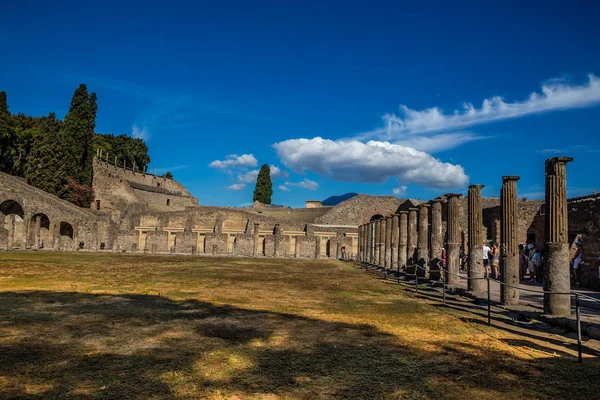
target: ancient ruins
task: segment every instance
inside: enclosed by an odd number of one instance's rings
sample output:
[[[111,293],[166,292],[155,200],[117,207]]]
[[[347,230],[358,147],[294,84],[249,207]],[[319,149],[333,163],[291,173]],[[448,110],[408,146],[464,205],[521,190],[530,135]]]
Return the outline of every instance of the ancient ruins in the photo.
[[[517,199],[517,176],[503,176],[500,198],[481,198],[482,185],[470,185],[467,197],[452,192],[426,202],[389,196],[358,195],[335,206],[323,206],[317,201],[309,201],[306,208],[292,209],[288,207],[257,204],[248,208],[202,206],[178,181],[115,165],[107,160],[94,159],[94,186],[96,197],[91,209],[82,209],[29,185],[21,179],[0,172],[0,249],[121,252],[136,253],[320,259],[325,258],[359,259],[390,269],[409,268],[418,264],[421,277],[438,279],[442,246],[447,250],[447,270],[458,272],[460,250],[469,258],[468,277],[479,278],[484,276],[481,248],[483,241],[494,240],[501,244],[501,274],[506,283],[515,286],[518,282],[518,244],[532,242],[546,250],[546,291],[569,292],[569,255],[576,237],[584,243],[586,252],[580,280],[585,287],[600,288],[600,281],[594,261],[600,251],[600,194],[566,199],[566,165],[572,158],[556,157],[546,161],[546,201]],[[554,314],[564,314],[569,306],[567,296],[546,296],[545,309]],[[502,293],[502,301],[508,305],[519,302],[519,292],[506,287]],[[472,279],[468,287],[473,293],[484,292],[485,281]],[[452,286],[454,277],[448,274],[446,282]]]

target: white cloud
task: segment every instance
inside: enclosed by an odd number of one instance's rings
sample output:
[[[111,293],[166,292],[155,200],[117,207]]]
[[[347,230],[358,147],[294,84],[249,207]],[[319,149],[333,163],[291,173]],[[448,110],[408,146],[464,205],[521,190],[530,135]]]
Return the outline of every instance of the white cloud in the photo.
[[[133,138],[140,139],[147,141],[149,140],[150,136],[148,129],[144,126],[145,127],[141,128],[134,124],[132,127],[132,131],[131,135]]]
[[[303,181],[299,182],[285,182],[285,185],[290,186],[295,186],[306,189],[310,190],[314,190],[318,189],[319,185],[318,182],[313,181],[305,178]]]
[[[486,139],[489,137],[478,136],[471,132],[457,132],[453,133],[445,133],[428,136],[416,135],[406,136],[402,139],[394,141],[394,144],[410,147],[421,151],[434,153],[455,148],[463,144],[476,140]]]
[[[401,187],[393,188],[393,191],[392,189],[393,194],[398,195],[403,195],[405,194],[407,190],[407,186],[399,186]]]
[[[237,183],[239,184],[233,184],[227,187],[228,190],[239,191],[244,189],[246,185],[247,184],[241,183]]]
[[[462,108],[448,113],[437,107],[420,110],[415,110],[404,105],[400,105],[400,115],[392,114],[387,114],[383,117],[386,127],[362,135],[366,137],[385,137],[389,140],[398,139],[403,139],[405,135],[424,134],[435,132],[446,132],[495,121],[509,119],[551,111],[589,107],[600,103],[600,78],[590,74],[586,83],[579,85],[573,84],[561,79],[553,79],[542,85],[541,93],[531,93],[525,101],[505,102],[502,97],[496,96],[483,100],[481,107],[476,109],[471,103],[465,103]]]
[[[238,177],[238,181],[245,183],[251,183],[256,182],[258,175],[259,171],[257,168],[256,170],[252,170],[242,173],[238,174],[237,179]]]
[[[274,179],[280,177],[288,178],[289,177],[289,173],[286,171],[281,170],[280,168],[272,164],[270,166],[270,177]]]
[[[258,160],[251,154],[244,154],[239,156],[235,154],[231,154],[226,156],[225,160],[216,160],[210,163],[208,167],[219,169],[226,169],[234,167],[253,167],[257,166]]]
[[[428,154],[405,146],[379,141],[371,141],[364,143],[354,140],[341,140],[335,141],[318,137],[311,139],[293,139],[273,144],[283,164],[297,172],[308,170],[324,175],[330,175],[332,179],[348,182],[384,182],[391,177],[396,177],[403,182],[417,184],[433,188],[455,188],[464,187],[468,182],[468,177],[461,166],[442,162]]]
[[[278,188],[281,191],[285,191],[289,192],[290,190],[289,188],[284,185],[279,185]]]

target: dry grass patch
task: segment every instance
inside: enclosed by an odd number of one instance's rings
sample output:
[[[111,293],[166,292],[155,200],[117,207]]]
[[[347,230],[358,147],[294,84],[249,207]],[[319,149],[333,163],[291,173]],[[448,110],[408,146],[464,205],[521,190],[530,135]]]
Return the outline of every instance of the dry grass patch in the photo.
[[[374,279],[351,265],[337,262],[226,259],[54,253],[0,253],[0,398],[160,399],[181,398],[237,399],[396,398],[498,399],[503,398],[595,398],[598,362],[590,357],[582,366],[573,361],[574,352],[547,336],[486,327],[482,316],[426,304],[394,286]]]

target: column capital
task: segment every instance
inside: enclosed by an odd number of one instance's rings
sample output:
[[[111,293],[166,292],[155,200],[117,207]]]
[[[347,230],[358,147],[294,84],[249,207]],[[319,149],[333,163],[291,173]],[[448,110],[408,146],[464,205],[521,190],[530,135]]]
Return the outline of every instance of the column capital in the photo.
[[[403,211],[399,211],[398,215],[408,214],[409,212],[405,210],[401,210]]]
[[[418,211],[418,208],[416,207],[411,207],[407,210],[410,212],[411,211]]]
[[[545,161],[546,165],[550,164],[565,163],[565,164],[574,160],[574,157],[558,156],[557,157],[553,157],[548,159]]]
[[[472,184],[467,188],[472,189],[480,190],[482,189],[486,186],[482,184]]]
[[[417,206],[417,207],[419,210],[423,208],[426,208],[430,206],[428,203],[422,203]]]
[[[502,176],[502,180],[503,182],[516,181],[520,180],[520,177],[518,176]]]

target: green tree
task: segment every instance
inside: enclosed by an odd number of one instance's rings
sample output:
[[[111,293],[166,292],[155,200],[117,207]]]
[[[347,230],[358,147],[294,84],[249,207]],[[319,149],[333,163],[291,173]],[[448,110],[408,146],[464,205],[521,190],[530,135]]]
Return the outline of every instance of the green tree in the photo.
[[[66,190],[67,178],[65,164],[61,161],[64,157],[61,151],[60,135],[61,121],[56,119],[55,113],[51,113],[48,117],[42,118],[36,134],[34,137],[32,148],[28,158],[25,174],[29,184],[45,191],[63,198],[66,196]]]
[[[271,197],[273,192],[272,187],[272,183],[270,175],[270,169],[268,165],[264,164],[261,168],[258,175],[256,184],[254,192],[253,201],[258,201],[264,204],[271,204]]]
[[[168,171],[164,173],[163,176],[164,177],[168,179],[173,179],[173,174],[170,172]]]
[[[0,91],[0,171],[9,172],[12,170],[14,155],[14,132],[11,115],[8,108],[6,91]]]
[[[75,91],[71,101],[71,105],[65,119],[61,133],[61,143],[63,147],[64,160],[63,161],[66,169],[67,177],[71,177],[76,183],[91,187],[93,175],[93,146],[95,122],[97,109],[95,92],[89,95],[85,84],[81,84]]]
[[[148,147],[142,139],[131,137],[123,134],[116,136],[112,134],[96,134],[94,138],[94,147],[93,151],[96,155],[97,149],[101,149],[103,155],[109,154],[109,161],[114,161],[115,157],[117,158],[117,165],[123,165],[123,160],[129,167],[134,166],[138,170],[144,170],[150,162],[150,158],[148,154]]]

